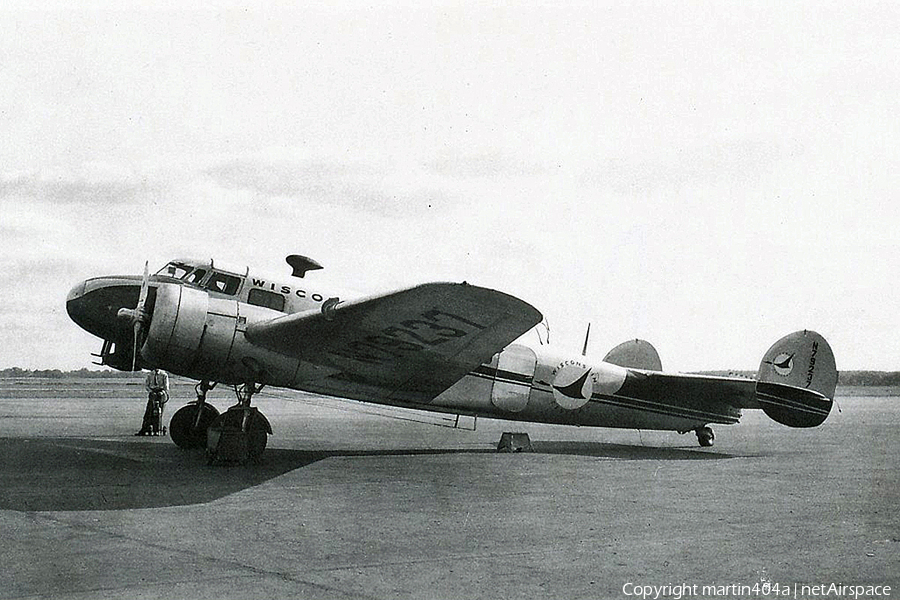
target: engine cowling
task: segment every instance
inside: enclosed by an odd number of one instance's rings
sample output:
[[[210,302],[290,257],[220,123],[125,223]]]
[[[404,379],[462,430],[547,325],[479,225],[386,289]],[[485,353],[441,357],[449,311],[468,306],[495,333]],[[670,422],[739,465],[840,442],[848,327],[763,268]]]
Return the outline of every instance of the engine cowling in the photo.
[[[146,340],[140,352],[148,362],[166,370],[181,373],[194,361],[202,339],[209,308],[209,295],[204,291],[176,284],[161,284],[158,289],[154,308]]]
[[[163,284],[159,287],[145,342],[140,351],[147,364],[193,379],[216,381],[230,384],[250,381],[271,385],[289,386],[298,377],[299,359],[274,352],[254,345],[244,338],[243,329],[246,323],[273,318],[281,314],[273,310],[241,303],[234,299],[211,297],[206,291],[178,284]],[[316,376],[322,376],[321,369],[311,369]],[[304,372],[301,377],[309,377],[309,372]]]

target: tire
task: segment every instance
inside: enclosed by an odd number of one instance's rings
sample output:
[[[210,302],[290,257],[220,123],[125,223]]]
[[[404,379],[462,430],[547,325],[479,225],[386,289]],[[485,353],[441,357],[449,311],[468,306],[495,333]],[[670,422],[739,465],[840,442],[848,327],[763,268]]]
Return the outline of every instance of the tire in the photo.
[[[207,403],[193,403],[185,406],[175,412],[171,419],[168,430],[172,441],[182,449],[188,449],[205,448],[207,441],[207,429],[219,415],[218,411],[211,405]],[[198,427],[197,414],[201,411]]]

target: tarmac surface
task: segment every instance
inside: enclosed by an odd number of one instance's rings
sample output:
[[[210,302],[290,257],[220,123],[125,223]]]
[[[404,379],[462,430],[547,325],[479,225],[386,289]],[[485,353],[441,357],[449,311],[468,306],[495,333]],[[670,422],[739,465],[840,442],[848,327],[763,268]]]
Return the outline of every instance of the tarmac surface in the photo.
[[[106,380],[56,381],[0,380],[0,598],[148,598],[159,599],[286,598],[443,598],[633,598],[634,586],[697,585],[690,598],[820,598],[804,585],[889,585],[900,596],[900,440],[897,396],[845,396],[823,426],[794,431],[747,410],[741,425],[716,427],[716,446],[700,449],[693,435],[535,425],[479,419],[475,432],[446,427],[453,419],[276,390],[258,395],[256,404],[271,420],[274,431],[262,465],[207,466],[203,452],[182,452],[167,438],[134,437],[145,403],[138,383]],[[534,453],[499,454],[494,449],[503,431],[529,432]],[[165,420],[192,395],[188,386],[175,386]],[[222,410],[234,401],[228,390],[215,389],[209,398]],[[703,586],[735,586],[719,594],[701,594]],[[773,594],[773,584],[792,590],[790,596]],[[658,598],[679,598],[671,590]]]

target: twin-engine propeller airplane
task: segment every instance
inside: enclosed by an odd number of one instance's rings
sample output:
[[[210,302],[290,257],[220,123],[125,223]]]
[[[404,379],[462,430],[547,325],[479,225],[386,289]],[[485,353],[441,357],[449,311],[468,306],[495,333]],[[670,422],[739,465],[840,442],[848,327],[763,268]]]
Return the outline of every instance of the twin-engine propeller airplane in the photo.
[[[251,436],[249,455],[258,460],[272,431],[269,422],[250,402],[264,384],[395,406],[520,421],[632,429],[695,431],[701,446],[712,446],[714,435],[710,423],[737,424],[743,409],[760,409],[777,422],[793,427],[815,427],[830,413],[837,377],[833,352],[823,337],[812,331],[797,331],[779,340],[764,354],[756,380],[663,372],[657,351],[647,341],[631,340],[612,349],[602,361],[557,352],[544,345],[534,348],[510,343],[542,321],[541,312],[511,295],[465,283],[430,283],[369,297],[351,298],[307,285],[304,274],[322,266],[307,257],[292,255],[286,258],[296,279],[285,282],[224,270],[211,261],[173,260],[154,275],[112,276],[93,278],[77,284],[67,296],[67,313],[79,326],[104,340],[99,363],[125,372],[156,367],[197,381],[197,399],[175,412],[168,427],[173,441],[182,448],[205,447],[208,429],[230,423]],[[221,415],[205,398],[216,382],[233,385],[239,402]]]

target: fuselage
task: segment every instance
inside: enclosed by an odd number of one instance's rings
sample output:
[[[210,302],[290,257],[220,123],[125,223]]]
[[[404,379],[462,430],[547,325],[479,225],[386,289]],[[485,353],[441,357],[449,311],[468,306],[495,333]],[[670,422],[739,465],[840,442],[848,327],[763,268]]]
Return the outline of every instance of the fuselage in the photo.
[[[262,378],[268,386],[283,387],[377,403],[514,420],[577,425],[687,431],[712,422],[736,423],[741,411],[722,408],[721,404],[701,402],[689,408],[666,402],[662,390],[658,394],[641,383],[641,371],[575,355],[559,353],[547,346],[532,348],[515,343],[507,347],[428,402],[388,402],[377,391],[333,377],[338,370],[320,362],[313,363],[262,348],[250,342],[244,335],[248,325],[288,314],[321,309],[329,300],[346,298],[342,291],[319,288],[303,279],[283,281],[220,269],[211,262],[175,260],[149,279],[148,311],[153,313],[145,339],[141,341],[140,366],[157,367],[187,378],[235,384]],[[133,341],[131,325],[119,315],[120,309],[135,307],[143,280],[135,275],[91,278],[74,286],[67,299],[67,312],[79,326],[105,340],[101,358],[104,364],[128,371],[133,361],[129,349]],[[627,393],[639,385],[641,394]]]

